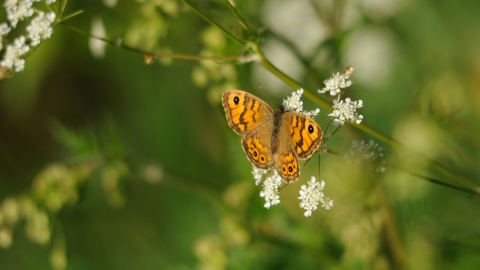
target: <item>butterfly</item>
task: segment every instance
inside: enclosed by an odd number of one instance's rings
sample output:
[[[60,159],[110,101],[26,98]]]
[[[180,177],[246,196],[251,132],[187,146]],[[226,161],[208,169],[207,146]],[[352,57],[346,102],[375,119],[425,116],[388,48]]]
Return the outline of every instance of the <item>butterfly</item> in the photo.
[[[299,179],[300,175],[300,168],[297,160],[306,160],[315,153],[321,142],[323,133],[320,126],[311,118],[303,114],[287,111],[282,105],[278,105],[274,111],[266,102],[249,93],[239,90],[230,90],[223,93],[222,98],[222,102],[226,115],[228,124],[234,131],[242,136],[242,146],[249,160],[256,168],[263,169],[270,169],[276,165],[277,170],[282,179],[287,182],[293,182]]]

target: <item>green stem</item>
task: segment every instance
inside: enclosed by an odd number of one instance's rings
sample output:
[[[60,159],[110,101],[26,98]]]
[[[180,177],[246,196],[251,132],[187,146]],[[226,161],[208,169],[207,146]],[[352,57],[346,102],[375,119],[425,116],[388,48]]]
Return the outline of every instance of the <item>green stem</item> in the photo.
[[[83,10],[78,10],[76,11],[71,13],[65,16],[61,17],[61,20],[64,21],[69,19],[84,12]]]
[[[198,15],[211,24],[217,27],[222,31],[228,36],[238,43],[239,45],[244,46],[245,44],[245,42],[239,39],[220,25],[205,14],[202,12],[197,8],[190,2],[187,0],[182,0],[182,1],[198,14]]]
[[[249,34],[249,38],[252,37],[252,32],[244,18],[241,15],[238,10],[229,0],[225,0],[230,9],[235,15],[239,21],[239,22],[242,26],[248,33]]]
[[[325,100],[324,100],[318,96],[312,91],[308,89],[304,88],[296,81],[291,78],[281,71],[276,67],[267,59],[262,51],[258,45],[259,44],[252,44],[252,49],[256,52],[260,59],[259,60],[260,65],[283,81],[288,85],[295,89],[300,89],[300,88],[304,89],[304,95],[321,106],[327,109],[332,110],[332,106]]]
[[[461,191],[467,193],[474,195],[478,195],[479,194],[469,189],[464,188],[449,184],[430,177],[425,176],[414,172],[408,171],[408,170],[397,167],[394,167],[397,169],[413,176],[415,176],[429,182],[447,187]]]
[[[382,184],[378,181],[373,180],[374,190],[378,200],[379,204],[379,211],[383,221],[385,237],[386,238],[385,245],[389,250],[391,255],[391,259],[395,269],[404,269],[406,264],[406,260],[405,249],[401,239],[397,221],[394,215],[390,204],[388,200],[384,190]]]
[[[156,57],[189,60],[203,60],[226,61],[238,61],[243,63],[254,60],[254,57],[246,56],[237,56],[239,55],[231,56],[209,56],[193,55],[175,54],[160,52],[149,52],[145,51],[125,45],[121,43],[110,40],[102,37],[98,37],[91,34],[87,32],[74,27],[65,23],[66,22],[61,22],[60,24],[73,31],[93,39],[97,39],[103,41],[108,44],[133,52]]]
[[[335,131],[334,129],[334,133],[333,131],[331,135],[332,135],[332,136],[343,126],[339,125]]]
[[[314,67],[312,66],[311,61],[306,59],[300,52],[300,51],[295,44],[283,36],[277,33],[270,29],[268,29],[268,32],[276,39],[286,46],[301,63],[306,71],[308,77],[318,86],[323,85],[324,82],[320,75]],[[319,47],[322,46],[321,44]]]
[[[65,10],[68,0],[64,0],[61,5],[59,13],[60,17],[62,17],[63,13]]]

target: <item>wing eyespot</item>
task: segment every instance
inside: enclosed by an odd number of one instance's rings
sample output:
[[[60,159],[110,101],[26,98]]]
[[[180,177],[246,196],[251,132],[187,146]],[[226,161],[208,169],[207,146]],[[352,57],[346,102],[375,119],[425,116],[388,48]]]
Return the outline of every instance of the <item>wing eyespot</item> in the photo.
[[[311,135],[314,131],[314,127],[310,124],[308,127],[308,131]]]

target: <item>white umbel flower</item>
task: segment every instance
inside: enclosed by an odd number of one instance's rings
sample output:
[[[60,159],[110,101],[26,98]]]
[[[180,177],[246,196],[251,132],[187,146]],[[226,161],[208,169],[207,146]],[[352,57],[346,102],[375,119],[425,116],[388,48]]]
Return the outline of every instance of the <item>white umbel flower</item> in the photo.
[[[11,29],[8,25],[8,24],[4,22],[5,23],[0,24],[0,36],[3,36],[8,34],[11,30]]]
[[[56,2],[56,0],[45,0],[46,4],[49,5]]]
[[[7,0],[4,4],[5,9],[7,14],[7,18],[10,22],[10,25],[14,28],[15,28],[18,22],[33,15],[34,11],[32,7],[34,0],[21,0],[18,4],[16,0]]]
[[[334,111],[328,115],[334,118],[334,126],[343,125],[345,121],[349,121],[353,123],[360,124],[363,119],[363,115],[359,115],[356,111],[356,109],[363,107],[363,100],[353,101],[349,98],[345,98],[347,99],[339,101],[335,100],[333,101],[334,103],[333,105]]]
[[[253,167],[252,173],[255,180],[255,184],[258,186],[262,181],[263,175],[267,173],[268,170],[263,169],[259,169],[255,167]]]
[[[311,181],[307,182],[308,186],[306,185],[302,185],[300,191],[299,190],[300,195],[299,199],[301,200],[300,207],[307,211],[303,212],[306,217],[311,216],[313,211],[316,210],[319,203],[322,203],[322,207],[328,210],[333,206],[333,201],[328,199],[329,198],[324,198],[324,195],[322,191],[324,189],[325,183],[323,180],[321,182],[317,182],[315,177],[312,176]]]
[[[40,44],[41,40],[49,38],[53,32],[51,25],[55,20],[56,16],[54,12],[51,12],[47,14],[43,12],[39,12],[38,16],[33,19],[30,24],[26,29],[28,33],[29,37],[31,41],[30,43],[32,46],[36,46]]]
[[[25,61],[21,56],[28,52],[30,48],[29,46],[25,44],[25,36],[20,36],[19,38],[15,39],[13,45],[7,45],[5,53],[3,59],[0,63],[0,66],[5,67],[9,69],[15,68],[15,72],[19,72],[24,69]]]
[[[303,102],[300,100],[304,91],[303,89],[300,89],[287,96],[287,99],[283,100],[283,105],[287,111],[291,111],[304,114],[310,117],[314,117],[319,114],[320,110],[318,108],[314,110],[310,111],[304,111],[303,108]]]
[[[319,93],[324,93],[330,91],[330,95],[333,96],[340,94],[342,89],[344,89],[352,85],[352,82],[348,79],[351,74],[353,71],[353,66],[349,66],[346,70],[344,74],[341,74],[337,72],[337,74],[333,74],[331,78],[324,81],[325,86],[322,90],[318,90]]]
[[[270,206],[275,205],[280,203],[279,192],[278,188],[279,188],[282,182],[282,178],[278,174],[276,170],[274,170],[274,175],[267,177],[263,183],[263,191],[261,191],[260,196],[264,198],[265,198],[266,203],[264,205],[265,208],[270,208]]]
[[[358,169],[362,165],[369,162],[374,163],[376,172],[385,172],[385,162],[383,158],[383,148],[378,146],[372,139],[367,145],[362,139],[361,143],[355,140],[352,142],[352,146],[349,150],[344,156],[348,164],[354,164]]]
[[[329,210],[332,206],[333,208],[333,200],[331,200],[327,197],[323,198],[321,198],[320,202],[322,203],[322,207],[326,209],[327,210]]]
[[[302,89],[300,89],[287,96],[287,99],[283,100],[283,104],[286,110],[288,111],[301,112],[303,109],[303,102],[300,100],[304,90]]]

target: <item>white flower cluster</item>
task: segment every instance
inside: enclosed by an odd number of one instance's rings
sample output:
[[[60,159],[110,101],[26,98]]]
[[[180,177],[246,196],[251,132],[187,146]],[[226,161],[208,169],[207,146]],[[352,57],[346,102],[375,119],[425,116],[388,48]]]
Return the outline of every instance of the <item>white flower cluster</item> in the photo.
[[[25,37],[21,36],[15,40],[13,45],[7,45],[2,61],[0,61],[0,66],[10,69],[14,67],[16,72],[20,72],[24,69],[25,61],[21,56],[28,52],[30,48],[29,46],[25,44]]]
[[[280,203],[279,190],[277,189],[281,186],[282,181],[281,177],[278,174],[276,170],[274,170],[274,174],[266,178],[264,182],[263,183],[263,191],[261,191],[260,196],[264,198],[265,198],[266,203],[264,205],[265,208],[270,208],[270,206],[275,205]]]
[[[19,2],[16,0],[6,0],[4,4],[5,10],[7,14],[7,18],[10,22],[11,25],[14,29],[17,25],[18,21],[20,21],[33,15],[34,11],[32,7],[34,0],[22,0]]]
[[[304,114],[310,117],[314,117],[319,114],[320,110],[318,108],[314,110],[310,111],[304,111],[303,108],[303,102],[300,100],[304,91],[303,89],[300,89],[287,96],[287,99],[283,100],[283,105],[287,111],[291,111]]]
[[[53,31],[51,25],[55,20],[56,14],[53,12],[46,14],[43,12],[39,12],[38,16],[31,21],[30,25],[26,27],[29,37],[31,40],[30,44],[33,46],[39,45],[41,41],[50,37]]]
[[[324,81],[325,86],[322,90],[318,90],[319,93],[324,93],[330,91],[330,95],[333,96],[340,94],[342,89],[344,89],[352,85],[352,82],[348,79],[352,72],[353,72],[353,68],[352,66],[347,68],[346,72],[344,74],[336,73],[338,74],[333,74],[331,78],[327,80]]]
[[[253,167],[253,169],[252,173],[255,180],[255,185],[259,186],[258,185],[262,182],[263,175],[267,173],[269,171],[264,169],[259,169],[255,167]]]
[[[385,162],[383,159],[383,148],[378,146],[378,144],[376,144],[371,139],[367,145],[362,139],[361,143],[355,140],[352,142],[352,146],[349,150],[344,156],[344,157],[348,163],[353,164],[358,168],[363,164],[367,162],[376,162],[375,170],[378,172],[385,172]]]
[[[0,25],[0,36],[2,36],[2,38],[9,33],[11,29],[8,25],[7,23],[3,23],[1,24]],[[1,47],[1,42],[0,45]]]
[[[299,199],[301,200],[300,207],[307,211],[303,212],[306,217],[311,216],[313,211],[317,209],[318,204],[321,203],[321,208],[322,207],[328,210],[333,206],[333,200],[331,200],[327,197],[325,197],[322,191],[324,189],[325,183],[323,180],[320,182],[316,182],[316,178],[312,176],[311,181],[307,182],[308,186],[304,185],[301,186],[300,195]]]
[[[353,101],[349,98],[345,98],[347,99],[339,101],[335,100],[333,101],[333,105],[334,111],[328,115],[334,118],[334,126],[343,125],[345,121],[349,121],[353,123],[360,124],[363,118],[363,115],[359,115],[356,111],[356,109],[363,107],[363,100]]]
[[[8,21],[0,24],[0,51],[4,49],[3,56],[0,61],[0,67],[5,68],[9,70],[14,69],[15,72],[23,71],[25,64],[25,56],[32,46],[34,47],[39,45],[41,41],[50,37],[53,31],[51,26],[54,21],[56,16],[54,12],[46,14],[42,11],[38,11],[38,16],[31,20],[30,24],[26,28],[28,38],[22,35],[21,35],[14,39],[12,44],[5,39],[12,29],[16,28],[19,21],[22,21],[34,15],[36,9],[33,6],[34,2],[39,2],[42,0],[6,0],[3,5],[5,9]],[[48,6],[57,0],[44,0]]]

